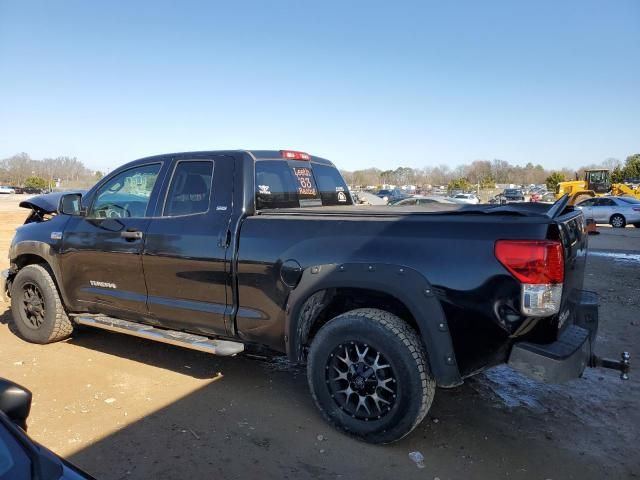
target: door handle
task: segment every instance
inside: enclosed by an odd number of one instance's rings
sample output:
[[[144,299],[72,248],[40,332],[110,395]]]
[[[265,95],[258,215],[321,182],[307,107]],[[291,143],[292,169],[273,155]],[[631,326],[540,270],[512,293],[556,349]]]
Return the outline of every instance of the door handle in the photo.
[[[127,240],[133,240],[142,239],[143,237],[143,233],[139,231],[124,231],[120,233],[121,238],[123,238]]]
[[[231,232],[230,230],[226,230],[226,231],[220,234],[218,240],[218,247],[223,248],[228,248],[231,242]]]

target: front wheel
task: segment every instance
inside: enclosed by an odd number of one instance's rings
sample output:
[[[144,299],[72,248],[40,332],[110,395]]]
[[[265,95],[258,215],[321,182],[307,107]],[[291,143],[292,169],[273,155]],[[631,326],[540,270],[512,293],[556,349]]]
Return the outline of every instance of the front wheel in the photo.
[[[22,268],[17,274],[12,283],[11,292],[11,306],[13,322],[20,336],[29,342],[43,344],[59,341],[71,335],[73,329],[73,325],[67,316],[54,281],[48,269],[41,265],[34,264]]]
[[[415,330],[398,317],[388,312],[376,309],[357,309],[338,316],[322,327],[313,340],[309,353],[307,366],[309,386],[316,404],[327,421],[340,430],[371,443],[383,444],[399,440],[408,434],[422,421],[430,407],[435,393],[435,383],[427,362],[423,345]]]
[[[620,214],[614,214],[611,218],[610,220],[610,224],[615,228],[624,228],[626,225],[626,221],[624,217]]]

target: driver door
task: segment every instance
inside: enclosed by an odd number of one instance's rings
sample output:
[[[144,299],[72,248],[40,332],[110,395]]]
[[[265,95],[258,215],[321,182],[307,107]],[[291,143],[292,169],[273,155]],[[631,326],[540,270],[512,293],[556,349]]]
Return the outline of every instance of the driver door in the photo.
[[[124,318],[139,319],[141,314],[146,314],[147,291],[142,266],[142,252],[145,234],[150,221],[149,212],[153,211],[160,182],[156,182],[163,163],[159,162],[132,167],[113,176],[104,182],[88,200],[89,204],[85,216],[74,216],[70,218],[63,235],[63,247],[61,251],[61,263],[63,279],[73,310],[104,314]]]

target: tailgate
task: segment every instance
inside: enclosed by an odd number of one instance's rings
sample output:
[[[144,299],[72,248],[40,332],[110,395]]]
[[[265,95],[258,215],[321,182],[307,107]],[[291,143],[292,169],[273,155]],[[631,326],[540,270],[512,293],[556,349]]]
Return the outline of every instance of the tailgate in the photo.
[[[565,275],[561,306],[558,318],[558,326],[560,330],[573,320],[577,305],[580,303],[584,279],[588,240],[588,236],[585,226],[585,220],[581,211],[573,209],[554,219],[550,226],[549,239],[559,239],[564,247]]]

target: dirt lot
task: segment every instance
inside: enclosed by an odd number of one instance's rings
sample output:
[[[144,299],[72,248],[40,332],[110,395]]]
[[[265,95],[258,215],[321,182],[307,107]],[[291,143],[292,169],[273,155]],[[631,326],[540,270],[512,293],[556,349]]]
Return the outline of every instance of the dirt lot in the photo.
[[[101,479],[268,478],[317,478],[568,479],[637,478],[640,474],[637,444],[640,427],[640,379],[632,373],[631,381],[622,382],[614,371],[588,371],[583,378],[559,387],[532,383],[503,366],[476,377],[455,390],[439,390],[428,417],[408,438],[388,447],[369,446],[339,434],[322,422],[308,394],[305,374],[280,361],[268,361],[244,357],[222,358],[100,331],[82,330],[70,341],[44,346],[29,345],[11,333],[9,306],[0,300],[0,375],[23,384],[35,393],[28,431],[36,439]],[[612,230],[604,227],[600,236],[591,238],[591,246],[598,251],[617,252],[617,256],[593,255],[589,257],[586,287],[601,294],[599,353],[616,357],[621,350],[629,350],[636,359],[640,337],[640,259],[632,253],[640,254],[640,229]],[[15,198],[0,197],[0,268],[7,266],[6,252],[15,227],[22,222],[26,211],[18,211]],[[424,456],[424,468],[419,468],[408,455],[417,450]]]

